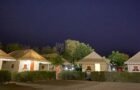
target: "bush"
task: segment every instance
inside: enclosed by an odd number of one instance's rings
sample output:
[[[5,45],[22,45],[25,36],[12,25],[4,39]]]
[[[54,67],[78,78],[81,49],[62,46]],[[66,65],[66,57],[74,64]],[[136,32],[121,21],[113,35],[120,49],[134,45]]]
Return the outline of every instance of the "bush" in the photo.
[[[94,81],[103,81],[118,82],[133,82],[140,83],[140,73],[136,73],[122,72],[92,72],[91,75],[91,79]],[[63,80],[85,80],[85,74],[84,72],[72,71],[64,71],[60,73],[60,78]]]
[[[107,82],[108,81],[115,82],[124,81],[125,78],[122,77],[124,77],[123,74],[126,75],[124,73],[118,72],[105,72],[105,77]]]
[[[41,71],[27,71],[25,72],[21,72],[14,75],[15,82],[16,81],[20,81],[22,82],[33,81],[31,82],[41,80],[46,80],[55,79],[56,78],[55,73],[55,72]]]
[[[7,82],[11,80],[11,73],[9,71],[1,70],[0,73],[0,82],[1,84],[5,82]]]
[[[140,82],[140,73],[136,73],[122,72],[106,72],[105,79],[106,77],[106,81],[120,82]]]
[[[64,80],[83,80],[84,78],[84,73],[77,71],[64,71],[60,73],[60,78]]]
[[[129,82],[133,82],[140,83],[140,73],[129,73],[128,77],[127,75],[127,79]]]

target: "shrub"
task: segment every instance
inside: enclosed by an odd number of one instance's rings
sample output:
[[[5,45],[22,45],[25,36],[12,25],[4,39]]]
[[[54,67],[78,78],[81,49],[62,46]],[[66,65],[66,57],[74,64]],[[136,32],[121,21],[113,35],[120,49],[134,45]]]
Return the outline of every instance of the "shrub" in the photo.
[[[0,83],[2,83],[7,82],[11,80],[11,73],[10,72],[5,70],[1,70],[0,73]]]
[[[92,72],[91,75],[92,80],[95,81],[103,81],[118,82],[133,82],[140,83],[140,73],[136,73],[122,72]],[[85,80],[85,73],[76,71],[64,71],[60,73],[60,78],[64,80]]]
[[[55,79],[56,75],[55,77],[55,72],[43,71],[25,71],[27,72],[22,72],[18,73],[14,76],[15,80],[15,81],[19,81],[23,82],[32,81],[45,80]]]
[[[104,73],[107,75],[105,75],[106,81],[120,82],[140,82],[140,76],[139,78],[140,74],[140,73],[136,73],[122,72],[108,72]]]
[[[133,82],[140,83],[140,73],[129,73],[128,77],[127,75],[127,79],[129,82]]]

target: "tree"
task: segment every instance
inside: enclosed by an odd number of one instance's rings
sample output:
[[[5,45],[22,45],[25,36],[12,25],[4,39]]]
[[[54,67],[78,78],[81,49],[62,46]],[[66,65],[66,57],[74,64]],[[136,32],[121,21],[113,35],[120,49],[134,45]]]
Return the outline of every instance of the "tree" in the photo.
[[[56,55],[56,56],[51,58],[51,62],[55,67],[56,75],[56,79],[59,80],[60,79],[59,74],[60,74],[62,70],[62,66],[61,66],[64,62],[61,56],[60,55]]]
[[[73,54],[74,59],[76,60],[80,60],[81,59],[93,51],[93,50],[90,46],[83,43],[82,43],[78,45],[74,53]]]
[[[61,56],[59,55],[56,56],[52,58],[51,59],[51,63],[56,66],[58,65],[62,65],[64,62]]]
[[[54,65],[56,66],[59,65],[63,64],[64,60],[63,60],[62,56],[58,55],[60,54],[54,53],[50,53],[52,54],[47,54],[43,56],[48,60]]]
[[[56,45],[55,46],[58,53],[61,54],[64,52],[64,44],[62,43],[56,43]]]
[[[41,49],[41,53],[43,54],[47,54],[56,53],[57,52],[56,47],[46,46],[42,48]]]
[[[5,51],[7,52],[11,52],[16,50],[20,50],[23,49],[22,45],[17,43],[14,43],[6,45]]]
[[[32,49],[39,53],[41,52],[39,51],[41,51],[39,47],[33,47]]]
[[[125,61],[129,59],[129,55],[124,53],[120,53],[119,51],[112,51],[112,52],[108,57],[111,61],[109,62],[116,64],[118,66],[123,66]]]
[[[70,60],[70,62],[75,63],[75,61],[77,61],[84,57],[88,54],[92,52],[93,50],[88,44],[82,43],[78,41],[74,40],[66,40],[65,43],[65,51],[63,55],[67,60]]]
[[[4,48],[3,47],[3,45],[0,41],[0,49]]]
[[[52,48],[50,46],[46,46],[42,48],[41,51],[42,54],[47,54],[52,53]]]

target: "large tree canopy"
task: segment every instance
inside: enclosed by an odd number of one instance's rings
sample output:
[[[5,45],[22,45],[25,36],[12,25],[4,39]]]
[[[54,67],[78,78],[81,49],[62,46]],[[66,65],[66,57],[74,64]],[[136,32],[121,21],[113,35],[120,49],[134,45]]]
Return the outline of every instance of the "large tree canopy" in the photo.
[[[92,47],[87,44],[79,42],[80,41],[72,40],[66,40],[65,43],[65,49],[64,56],[67,60],[71,60],[69,61],[73,63],[79,60],[87,55],[93,51]]]
[[[64,62],[63,57],[62,59],[62,55],[61,57],[60,55],[56,53],[51,53],[53,54],[48,54],[45,56],[53,65],[57,66],[58,65],[62,65]]]
[[[129,58],[128,54],[122,53],[121,53],[118,51],[112,51],[112,52],[108,57],[111,61],[111,63],[113,63],[117,65],[118,66],[123,66],[125,61],[129,59]]]
[[[46,54],[57,53],[56,47],[46,46],[41,48],[41,52],[42,54]]]

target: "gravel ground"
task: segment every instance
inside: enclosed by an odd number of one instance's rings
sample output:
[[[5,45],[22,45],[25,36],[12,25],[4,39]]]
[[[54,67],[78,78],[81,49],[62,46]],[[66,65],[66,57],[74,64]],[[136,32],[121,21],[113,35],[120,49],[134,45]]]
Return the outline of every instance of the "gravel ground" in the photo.
[[[16,81],[16,84],[26,86],[30,86],[36,88],[41,88],[38,90],[42,90],[40,89],[45,90],[140,90],[140,83],[129,83],[113,82],[102,82],[86,81],[45,81],[47,82],[43,81],[45,82],[37,82],[33,84],[31,83],[17,83]]]

